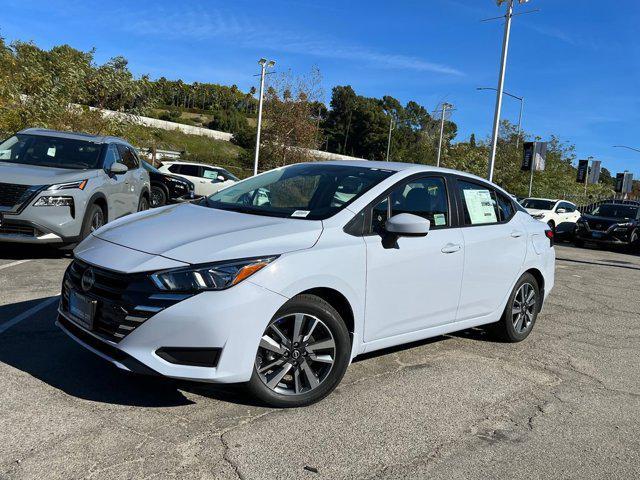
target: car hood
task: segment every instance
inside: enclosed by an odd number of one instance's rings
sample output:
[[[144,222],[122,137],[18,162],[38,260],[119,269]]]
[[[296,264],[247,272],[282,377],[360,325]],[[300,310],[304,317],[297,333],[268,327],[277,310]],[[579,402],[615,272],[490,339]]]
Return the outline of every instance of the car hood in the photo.
[[[633,219],[626,220],[621,218],[605,217],[598,216],[587,214],[582,215],[583,219],[589,223],[590,225],[595,224],[602,224],[608,226],[615,224],[624,223],[633,223],[637,222]]]
[[[98,174],[99,170],[88,170],[66,169],[29,165],[25,165],[0,161],[0,177],[3,183],[8,183],[24,185],[48,185],[71,182],[85,179],[93,177]]]
[[[159,208],[124,217],[108,224],[94,233],[98,238],[121,246],[191,264],[197,264],[231,259],[280,254],[312,247],[318,239],[322,231],[322,222],[252,215],[204,207],[187,203]]]

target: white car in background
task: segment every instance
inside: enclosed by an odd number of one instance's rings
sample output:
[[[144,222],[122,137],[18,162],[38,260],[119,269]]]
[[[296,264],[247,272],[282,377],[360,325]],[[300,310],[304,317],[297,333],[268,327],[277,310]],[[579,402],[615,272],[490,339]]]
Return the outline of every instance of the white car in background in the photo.
[[[576,223],[581,216],[575,204],[564,200],[555,199],[533,198],[525,198],[521,203],[522,205],[533,218],[548,224],[554,231],[558,235],[572,235],[575,231],[576,227]]]
[[[223,168],[201,163],[174,161],[169,162],[164,162],[159,169],[162,172],[180,176],[192,182],[195,186],[195,194],[199,196],[206,196],[211,195],[222,189],[234,184],[240,180],[237,177]]]

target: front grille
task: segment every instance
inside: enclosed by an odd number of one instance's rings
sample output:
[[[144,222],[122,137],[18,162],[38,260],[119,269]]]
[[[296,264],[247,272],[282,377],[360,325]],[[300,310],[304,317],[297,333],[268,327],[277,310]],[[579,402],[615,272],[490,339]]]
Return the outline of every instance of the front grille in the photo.
[[[611,225],[611,223],[608,223],[600,221],[596,221],[590,220],[592,221],[588,221],[589,228],[593,231],[607,231],[608,229]]]
[[[37,237],[40,233],[37,229],[31,226],[22,224],[16,224],[4,222],[0,226],[0,235],[14,235],[26,237]]]
[[[4,183],[0,183],[0,206],[8,207],[12,207],[18,204],[23,195],[32,187],[29,185],[24,185]]]
[[[116,272],[93,266],[76,259],[69,266],[64,277],[62,292],[62,310],[69,313],[69,291],[73,290],[97,302],[96,312],[93,324],[93,331],[100,336],[113,342],[118,342],[124,338],[152,316],[170,306],[191,296],[190,294],[178,295],[159,291],[145,273],[128,274]],[[93,270],[95,281],[93,286],[87,291],[83,290],[81,283],[82,275],[89,269]]]

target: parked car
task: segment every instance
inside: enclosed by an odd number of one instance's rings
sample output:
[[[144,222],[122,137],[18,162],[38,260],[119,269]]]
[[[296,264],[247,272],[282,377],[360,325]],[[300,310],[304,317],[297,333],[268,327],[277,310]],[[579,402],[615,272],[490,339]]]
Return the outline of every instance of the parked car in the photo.
[[[150,201],[150,206],[155,209],[168,203],[174,203],[180,201],[186,201],[194,199],[195,195],[195,185],[190,181],[182,177],[161,172],[155,167],[143,160],[142,165],[149,174],[151,186]]]
[[[134,148],[121,138],[39,129],[25,129],[0,144],[0,241],[64,245],[78,242],[106,223],[130,213],[148,209],[150,186],[149,175],[141,165]]]
[[[360,354],[486,324],[508,341],[520,342],[530,334],[544,300],[554,285],[555,254],[551,229],[531,217],[499,187],[469,174],[432,167],[388,162],[346,161],[299,164],[273,170],[239,182],[199,202],[168,206],[111,223],[97,231],[75,249],[75,258],[65,273],[57,324],[79,343],[122,369],[198,381],[227,383],[246,382],[255,396],[273,406],[301,406],[320,400],[337,386],[350,362]]]
[[[170,173],[184,178],[192,182],[195,186],[195,195],[204,196],[210,195],[239,181],[238,178],[223,168],[200,163],[184,162],[175,162],[164,162],[159,169],[161,172]]]
[[[570,236],[574,234],[576,227],[576,223],[581,215],[575,204],[564,200],[537,198],[525,198],[521,203],[524,208],[537,220],[547,223],[558,236]]]
[[[607,203],[599,205],[589,214],[584,214],[577,223],[577,228],[574,242],[576,246],[582,247],[585,241],[593,242],[604,245],[625,246],[635,250],[640,249],[640,203],[633,203]]]

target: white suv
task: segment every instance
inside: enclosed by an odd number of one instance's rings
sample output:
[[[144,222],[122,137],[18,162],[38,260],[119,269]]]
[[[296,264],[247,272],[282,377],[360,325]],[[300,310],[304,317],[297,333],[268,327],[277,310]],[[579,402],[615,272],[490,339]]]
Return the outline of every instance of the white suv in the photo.
[[[184,162],[177,162],[164,162],[159,169],[161,172],[174,174],[182,177],[192,182],[195,186],[195,194],[201,196],[211,195],[222,189],[227,187],[239,181],[238,178],[223,168],[200,163]]]
[[[247,382],[254,395],[273,406],[301,406],[320,400],[337,386],[353,358],[364,353],[487,324],[508,342],[523,341],[531,332],[544,300],[554,285],[555,254],[551,229],[528,215],[504,190],[473,175],[432,167],[387,162],[347,161],[298,164],[273,170],[240,182],[194,204],[171,205],[118,220],[100,229],[75,249],[75,258],[65,273],[57,324],[76,341],[122,369],[193,380],[224,383]]]
[[[573,235],[576,229],[576,223],[581,216],[575,204],[564,200],[536,198],[527,198],[521,201],[522,205],[532,217],[549,225],[558,236],[563,235]]]

